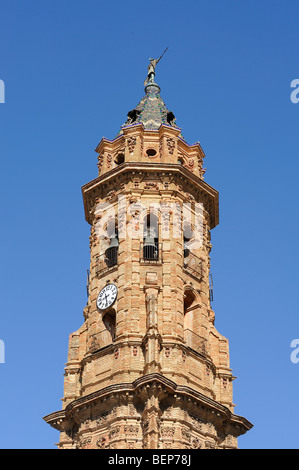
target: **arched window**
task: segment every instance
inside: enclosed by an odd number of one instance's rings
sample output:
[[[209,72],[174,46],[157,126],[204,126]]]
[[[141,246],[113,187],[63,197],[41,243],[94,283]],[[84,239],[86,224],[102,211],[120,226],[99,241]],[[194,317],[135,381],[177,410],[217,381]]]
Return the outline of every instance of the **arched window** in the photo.
[[[184,338],[187,346],[198,352],[202,354],[206,354],[206,339],[201,336],[199,332],[201,328],[199,310],[198,298],[194,290],[190,287],[191,288],[186,289],[184,295]]]
[[[105,326],[109,336],[108,335],[107,341],[108,343],[113,342],[115,338],[116,318],[116,313],[114,309],[110,309],[104,314],[103,318],[103,322]]]
[[[190,290],[186,290],[184,296],[184,330],[189,330],[193,331],[193,314],[192,305],[195,301],[195,297],[194,293]]]

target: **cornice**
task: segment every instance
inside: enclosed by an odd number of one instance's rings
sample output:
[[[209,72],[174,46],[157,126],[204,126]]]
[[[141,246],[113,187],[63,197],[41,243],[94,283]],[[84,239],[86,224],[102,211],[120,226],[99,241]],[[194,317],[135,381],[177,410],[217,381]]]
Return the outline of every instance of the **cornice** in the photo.
[[[128,135],[135,133],[141,132],[145,135],[151,136],[156,135],[160,136],[165,133],[178,137],[182,143],[189,148],[195,146],[199,144],[198,142],[191,146],[180,137],[181,129],[172,127],[162,123],[158,129],[146,129],[141,122],[136,124],[129,125],[122,128],[122,133],[117,136],[113,139],[108,139],[104,137],[101,139],[95,150],[98,153],[100,153],[104,145],[113,146],[123,139]]]
[[[96,401],[109,398],[109,396],[119,393],[127,395],[134,393],[135,394],[144,387],[152,386],[162,390],[162,393],[172,394],[174,398],[185,398],[195,402],[231,424],[239,427],[239,434],[243,434],[254,426],[249,421],[243,417],[233,414],[227,407],[195,390],[187,386],[178,385],[173,381],[158,373],[144,375],[131,383],[123,383],[111,385],[83,397],[78,398],[69,403],[64,410],[58,411],[45,416],[43,419],[52,426],[60,431],[64,430],[74,422],[74,414],[81,409],[86,409],[86,407],[94,405]]]
[[[86,221],[91,224],[89,209],[87,202],[87,194],[93,189],[109,182],[111,183],[115,179],[119,179],[120,176],[131,171],[167,173],[168,175],[173,174],[179,174],[189,180],[200,189],[206,193],[209,198],[213,200],[214,212],[214,218],[213,229],[219,222],[219,214],[218,209],[219,195],[218,191],[180,164],[164,163],[134,162],[126,162],[100,176],[99,176],[82,186],[81,190],[82,190],[83,199]]]

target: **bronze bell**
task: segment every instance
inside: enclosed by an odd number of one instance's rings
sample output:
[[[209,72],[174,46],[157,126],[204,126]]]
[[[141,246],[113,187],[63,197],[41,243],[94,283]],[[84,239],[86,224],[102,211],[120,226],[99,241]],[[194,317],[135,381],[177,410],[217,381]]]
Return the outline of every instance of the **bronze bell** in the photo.
[[[106,258],[106,263],[108,267],[109,267],[113,266],[117,264],[117,254],[119,245],[119,241],[116,233],[114,233],[110,238],[110,244],[108,248],[107,248],[105,252]]]
[[[155,241],[155,233],[154,228],[148,226],[146,235],[144,239],[143,250],[144,259],[156,259],[158,254],[157,247],[157,245]]]

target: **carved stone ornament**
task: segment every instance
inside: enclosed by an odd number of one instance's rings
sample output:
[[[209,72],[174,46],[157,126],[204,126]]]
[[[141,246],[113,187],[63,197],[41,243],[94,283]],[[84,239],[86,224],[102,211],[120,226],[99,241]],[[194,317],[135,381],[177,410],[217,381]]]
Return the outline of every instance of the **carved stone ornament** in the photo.
[[[144,188],[145,189],[159,190],[159,184],[156,182],[146,182]]]
[[[192,447],[193,449],[197,449],[201,448],[201,443],[200,441],[197,437],[193,439],[192,442]]]
[[[107,156],[107,167],[108,169],[111,168],[112,160],[112,156],[113,155],[109,154]]]
[[[107,436],[103,436],[101,437],[97,440],[96,444],[99,449],[102,449],[107,448],[108,444],[108,440]]]
[[[127,139],[127,143],[129,150],[130,153],[133,153],[134,151],[135,146],[137,141],[136,137],[130,137]]]
[[[190,443],[191,441],[191,435],[188,429],[183,428],[181,431],[182,437],[184,439],[188,442]]]
[[[85,448],[87,446],[91,444],[92,439],[89,435],[89,437],[85,437],[81,436],[79,438],[79,445],[81,448]]]
[[[190,422],[192,426],[195,430],[200,431],[202,428],[202,424],[201,420],[197,417],[190,415]]]
[[[106,197],[108,201],[110,201],[116,196],[117,192],[116,190],[112,190],[108,192]]]
[[[97,158],[97,164],[99,171],[101,167],[102,167],[103,161],[103,155],[99,155]]]
[[[92,226],[90,230],[89,245],[90,250],[94,245],[95,245],[97,241],[96,230],[94,226]]]
[[[167,138],[166,143],[167,141],[167,147],[170,155],[173,155],[175,147],[175,142],[173,138]]]
[[[138,433],[139,429],[139,426],[130,425],[126,425],[125,427],[124,425],[124,433],[128,436],[132,437],[136,437]]]
[[[161,228],[163,236],[163,238],[169,238],[170,218],[170,214],[171,216],[172,212],[170,204],[166,203],[161,203],[160,209],[161,215]]]
[[[120,426],[115,426],[117,427],[112,428],[109,434],[110,441],[111,440],[115,438],[119,435],[120,431]]]
[[[165,426],[161,428],[161,433],[162,437],[167,438],[173,438],[173,437],[175,433],[175,427]]]
[[[190,159],[188,163],[188,168],[191,172],[192,171],[194,170],[194,166],[195,164],[194,159]]]
[[[162,158],[163,152],[163,143],[162,139],[160,139],[159,144],[159,157]]]
[[[96,417],[96,424],[100,426],[100,425],[104,424],[107,420],[108,414],[108,412],[106,412]]]

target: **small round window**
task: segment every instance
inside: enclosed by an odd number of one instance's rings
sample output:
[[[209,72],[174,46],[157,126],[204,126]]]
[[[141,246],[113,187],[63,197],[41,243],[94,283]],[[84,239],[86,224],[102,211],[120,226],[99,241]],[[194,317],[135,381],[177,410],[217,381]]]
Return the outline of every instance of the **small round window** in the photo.
[[[155,157],[157,153],[155,149],[147,149],[146,153],[148,157]]]
[[[116,158],[115,161],[116,164],[119,165],[123,163],[124,163],[125,159],[124,155],[123,153],[119,153]]]

